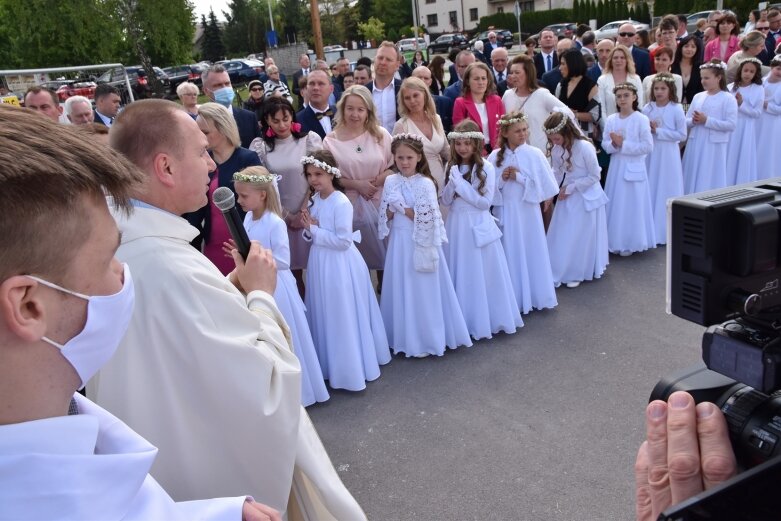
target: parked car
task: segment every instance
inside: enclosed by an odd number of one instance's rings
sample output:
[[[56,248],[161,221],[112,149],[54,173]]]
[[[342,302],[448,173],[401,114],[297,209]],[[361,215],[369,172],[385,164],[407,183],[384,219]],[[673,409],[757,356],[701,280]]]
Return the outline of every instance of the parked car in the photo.
[[[331,52],[339,52],[345,51],[349,50],[341,45],[329,45],[323,47],[323,51],[324,53]]]
[[[65,102],[69,97],[78,95],[86,97],[91,100],[94,99],[94,94],[97,83],[88,79],[77,79],[73,80],[55,80],[43,83],[41,86],[54,90],[56,93],[60,102]]]
[[[472,48],[474,44],[478,39],[483,41],[486,45],[488,42],[488,34],[493,31],[497,36],[497,42],[501,43],[505,48],[510,49],[513,45],[514,41],[512,32],[505,29],[492,29],[485,31],[479,33],[469,41],[469,47]]]
[[[538,33],[531,36],[536,40],[539,41],[539,38],[542,31],[552,31],[558,39],[569,38],[574,38],[577,25],[576,23],[559,23],[555,24],[552,24],[545,27]]]
[[[228,60],[216,62],[224,66],[229,75],[231,81],[233,85],[245,84],[250,81],[258,79],[264,73],[265,67],[263,63],[257,60],[241,59],[235,60]]]
[[[191,64],[189,65],[178,65],[164,68],[163,70],[169,77],[171,91],[175,92],[178,85],[184,82],[189,81],[198,85],[201,85],[201,73],[207,68],[200,64]]]
[[[146,71],[140,66],[125,67],[133,94],[134,99],[143,99],[156,96],[148,80]],[[107,71],[97,79],[97,84],[106,83],[110,84],[119,89],[123,104],[127,104],[130,100],[127,90],[123,68],[116,67]],[[162,87],[162,96],[169,97],[172,95],[170,81],[166,73],[161,69],[157,67],[153,67],[158,82]]]
[[[440,36],[433,42],[429,45],[428,49],[430,54],[438,53],[443,54],[450,52],[450,50],[455,49],[463,50],[469,48],[469,43],[465,36],[461,34],[455,33],[453,34],[445,34]]]
[[[414,38],[408,38],[397,41],[397,46],[399,51],[403,52],[408,51],[412,51],[416,50]],[[426,42],[424,38],[417,38],[417,50],[426,50],[427,46]]]
[[[606,24],[596,31],[595,30],[596,39],[600,40],[608,38],[617,39],[620,26],[630,23],[634,26],[636,31],[645,29],[650,31],[650,25],[631,20],[622,20],[620,21],[616,21]]]

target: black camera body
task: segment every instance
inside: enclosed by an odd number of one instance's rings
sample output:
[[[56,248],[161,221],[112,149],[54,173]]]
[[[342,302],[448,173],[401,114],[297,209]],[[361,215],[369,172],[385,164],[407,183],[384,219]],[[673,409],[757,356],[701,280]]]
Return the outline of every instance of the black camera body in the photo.
[[[710,401],[718,405],[726,416],[734,449],[741,467],[750,468],[781,453],[781,361],[781,178],[695,194],[670,201],[667,292],[669,310],[675,315],[708,328],[703,336],[702,347],[704,364],[677,373],[661,380],[652,391],[651,399],[665,399],[675,390],[686,390],[697,402]]]

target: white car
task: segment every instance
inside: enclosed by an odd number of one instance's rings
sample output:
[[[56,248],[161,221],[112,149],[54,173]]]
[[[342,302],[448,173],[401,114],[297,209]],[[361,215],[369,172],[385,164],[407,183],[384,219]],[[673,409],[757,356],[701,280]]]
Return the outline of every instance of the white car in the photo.
[[[650,30],[650,25],[630,20],[623,20],[621,21],[615,21],[607,24],[594,32],[597,40],[607,39],[608,38],[615,39],[618,37],[619,27],[625,24],[630,23],[634,26],[636,31],[644,29],[646,30]]]
[[[324,53],[331,52],[337,52],[345,51],[349,50],[341,45],[329,45],[323,47],[323,51]]]
[[[400,52],[411,51],[415,50],[415,38],[408,38],[397,41],[397,46]],[[417,40],[418,50],[426,50],[427,46],[426,42],[424,38],[418,38]]]

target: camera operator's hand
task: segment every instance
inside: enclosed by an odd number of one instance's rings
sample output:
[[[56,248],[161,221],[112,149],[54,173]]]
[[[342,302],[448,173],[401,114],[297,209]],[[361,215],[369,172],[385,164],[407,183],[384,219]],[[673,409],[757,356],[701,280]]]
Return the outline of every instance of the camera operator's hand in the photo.
[[[667,508],[734,476],[736,472],[736,460],[730,444],[726,422],[720,410],[713,403],[701,403],[696,405],[692,397],[686,392],[674,392],[667,403],[657,400],[650,403],[646,410],[647,439],[639,449],[635,466],[636,488],[636,513],[638,521],[653,521]]]

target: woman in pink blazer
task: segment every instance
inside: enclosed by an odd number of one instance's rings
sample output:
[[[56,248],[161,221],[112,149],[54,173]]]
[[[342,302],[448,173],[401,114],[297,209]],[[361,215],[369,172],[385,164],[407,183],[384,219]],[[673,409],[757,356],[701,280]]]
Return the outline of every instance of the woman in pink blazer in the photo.
[[[479,61],[468,66],[464,74],[462,85],[462,95],[455,100],[452,117],[454,127],[463,120],[468,118],[476,122],[482,132],[489,139],[485,140],[486,148],[483,152],[484,156],[496,146],[498,134],[497,121],[505,113],[501,98],[495,94],[496,90],[493,75],[487,66]]]
[[[703,63],[706,63],[715,57],[726,63],[729,60],[730,56],[739,50],[739,41],[738,37],[739,31],[739,26],[735,15],[728,13],[721,16],[717,21],[716,31],[719,36],[706,44],[704,52],[704,58]]]

